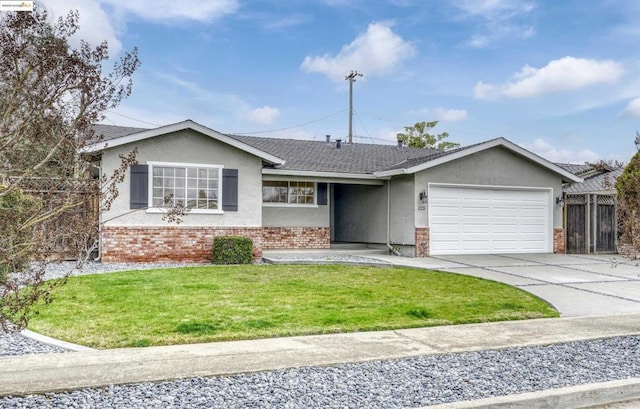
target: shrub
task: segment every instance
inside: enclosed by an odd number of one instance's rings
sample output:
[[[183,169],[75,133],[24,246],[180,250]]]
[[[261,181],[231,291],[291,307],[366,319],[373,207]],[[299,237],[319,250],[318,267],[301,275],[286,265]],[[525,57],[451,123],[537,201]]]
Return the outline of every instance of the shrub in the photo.
[[[215,237],[213,245],[213,264],[251,264],[253,261],[252,253],[253,247],[252,240],[246,237],[232,236],[223,236],[221,237]]]
[[[617,179],[615,187],[617,191],[618,205],[617,211],[619,231],[621,235],[620,240],[625,247],[629,249],[629,255],[631,259],[640,249],[640,190],[639,186],[640,182],[640,152],[637,152],[632,158],[621,174]]]
[[[25,194],[22,190],[15,188],[7,193],[8,187],[0,185],[0,205],[0,281],[4,280],[7,273],[21,271],[28,263],[34,251],[36,251],[35,226],[34,220],[42,204],[41,200],[33,196]]]

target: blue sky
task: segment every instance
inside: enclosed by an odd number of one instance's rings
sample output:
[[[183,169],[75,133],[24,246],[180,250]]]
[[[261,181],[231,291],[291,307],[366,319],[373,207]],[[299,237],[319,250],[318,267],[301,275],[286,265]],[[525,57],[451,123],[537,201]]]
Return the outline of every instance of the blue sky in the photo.
[[[601,159],[629,160],[635,151],[634,138],[640,122],[640,2],[634,0],[180,0],[42,0],[56,17],[72,8],[80,11],[81,29],[77,36],[95,44],[106,38],[113,59],[137,45],[143,65],[134,76],[134,93],[116,110],[107,113],[106,124],[149,127],[191,119],[224,133],[247,133],[261,136],[324,140],[325,133],[344,140],[348,132],[349,87],[344,78],[352,69],[364,74],[354,85],[354,134],[356,143],[393,143],[403,127],[421,121],[440,120],[436,130],[449,132],[451,141],[466,145],[501,136],[553,161],[581,163]]]

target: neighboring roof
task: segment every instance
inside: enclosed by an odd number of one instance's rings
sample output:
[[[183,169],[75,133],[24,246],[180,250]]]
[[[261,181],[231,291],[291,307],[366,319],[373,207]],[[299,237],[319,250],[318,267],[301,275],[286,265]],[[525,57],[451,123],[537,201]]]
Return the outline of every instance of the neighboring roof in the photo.
[[[567,186],[562,190],[568,194],[602,193],[606,193],[610,194],[615,193],[615,184],[618,177],[622,174],[623,170],[622,168],[597,175],[586,179],[581,183],[574,183]]]
[[[562,176],[564,181],[581,182],[581,178],[549,161],[503,138],[498,138],[464,147],[442,152],[438,152],[434,154],[420,158],[416,158],[396,165],[392,168],[375,173],[375,175],[380,177],[414,173],[452,161],[494,147],[503,147],[514,152],[551,171]]]
[[[588,164],[581,164],[561,163],[557,163],[555,164],[570,172],[578,176],[582,176],[595,170],[595,166]]]
[[[342,173],[358,175],[371,174],[412,158],[422,157],[433,154],[439,151],[431,149],[403,147],[399,148],[395,145],[369,144],[348,144],[343,142],[340,149],[336,148],[336,142],[285,139],[232,135],[228,135],[232,138],[285,159],[287,163],[279,166],[274,173],[282,173],[295,171],[337,173]]]
[[[101,125],[103,131],[109,132],[109,138],[105,133],[103,139],[95,143],[84,148],[83,152],[87,153],[98,152],[107,149],[131,143],[174,132],[191,129],[217,140],[252,154],[270,163],[279,165],[284,164],[284,160],[281,158],[255,148],[251,146],[190,120],[189,120],[152,129],[138,129],[138,132],[128,133],[137,128],[124,128],[120,130],[116,130],[107,125]]]

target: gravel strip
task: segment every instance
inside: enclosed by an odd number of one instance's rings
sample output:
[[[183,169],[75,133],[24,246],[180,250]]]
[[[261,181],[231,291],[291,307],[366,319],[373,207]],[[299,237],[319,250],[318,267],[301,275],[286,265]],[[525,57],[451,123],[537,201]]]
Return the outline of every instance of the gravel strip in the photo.
[[[194,378],[169,382],[136,384],[26,397],[11,397],[0,399],[0,408],[65,408],[69,407],[132,408],[392,408],[415,407],[564,387],[590,383],[616,380],[640,376],[640,336],[559,344],[543,347],[524,347],[495,351],[487,351],[419,357],[323,367],[298,368],[253,374],[211,378]]]
[[[47,345],[32,339],[23,336],[19,333],[6,333],[0,330],[0,357],[5,356],[16,356],[32,354],[55,353],[70,352],[66,350],[58,347]]]

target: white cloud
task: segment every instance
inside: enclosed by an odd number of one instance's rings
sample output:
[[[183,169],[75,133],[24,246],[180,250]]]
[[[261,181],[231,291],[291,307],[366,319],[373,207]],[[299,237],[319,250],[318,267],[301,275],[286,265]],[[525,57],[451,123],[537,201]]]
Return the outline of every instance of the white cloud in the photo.
[[[636,97],[630,101],[629,102],[623,112],[628,115],[636,117],[640,117],[640,97]]]
[[[100,0],[104,3],[112,6],[119,10],[134,14],[146,20],[156,21],[189,20],[193,20],[203,22],[210,22],[225,16],[236,12],[240,6],[238,0],[182,0],[178,1],[172,0]]]
[[[163,22],[179,20],[192,20],[204,22],[209,22],[233,13],[237,11],[239,7],[238,0],[211,0],[207,1],[191,0],[173,1],[165,0],[41,0],[54,19],[64,16],[71,10],[78,10],[80,18],[80,30],[71,38],[72,45],[77,47],[82,39],[95,46],[106,40],[109,44],[110,56],[116,56],[122,51],[122,44],[118,37],[126,28],[123,18],[128,14],[133,14],[144,19],[159,22]],[[109,7],[113,8],[116,12],[112,12]]]
[[[478,20],[483,34],[474,34],[466,45],[477,48],[484,48],[499,40],[504,39],[522,38],[524,39],[532,37],[536,32],[534,27],[524,21],[536,7],[535,2],[524,0],[457,0],[453,4],[462,14],[460,18],[467,20]]]
[[[366,32],[360,35],[352,42],[344,46],[336,56],[326,54],[322,56],[306,56],[300,68],[308,72],[316,72],[324,74],[334,81],[343,81],[345,75],[351,70],[357,70],[362,72],[367,76],[380,76],[391,72],[401,62],[411,57],[416,53],[412,44],[402,38],[392,31],[393,23],[389,22],[370,23]]]
[[[536,6],[534,2],[530,1],[514,0],[458,0],[454,2],[455,6],[469,16],[479,16],[489,20],[505,20],[515,16],[528,13],[534,10]]]
[[[572,57],[568,56],[551,62],[540,69],[526,65],[517,73],[513,76],[513,80],[499,86],[478,82],[474,88],[475,98],[490,99],[502,96],[512,98],[525,98],[534,97],[546,94],[579,89],[598,84],[607,83],[611,84],[617,82],[624,73],[623,65],[612,60],[592,60]]]
[[[251,111],[248,116],[251,121],[255,123],[264,125],[269,124],[275,121],[280,115],[280,111],[276,108],[268,106],[263,106],[265,107],[258,108]]]
[[[452,109],[448,109],[439,107],[435,109],[435,115],[437,120],[445,122],[457,122],[465,120],[467,118],[468,114],[466,110]]]
[[[575,151],[564,149],[559,149],[542,139],[539,138],[530,143],[520,143],[520,146],[552,162],[561,163],[576,163],[593,162],[601,159],[599,155],[590,150],[586,149]]]
[[[109,46],[110,54],[112,56],[118,55],[122,49],[122,44],[117,36],[118,33],[109,17],[97,1],[77,0],[43,0],[43,3],[55,21],[60,17],[66,16],[70,10],[78,10],[79,14],[79,22],[80,28],[76,34],[71,38],[71,44],[76,47],[79,46],[81,39],[86,41],[94,47],[106,40]]]

